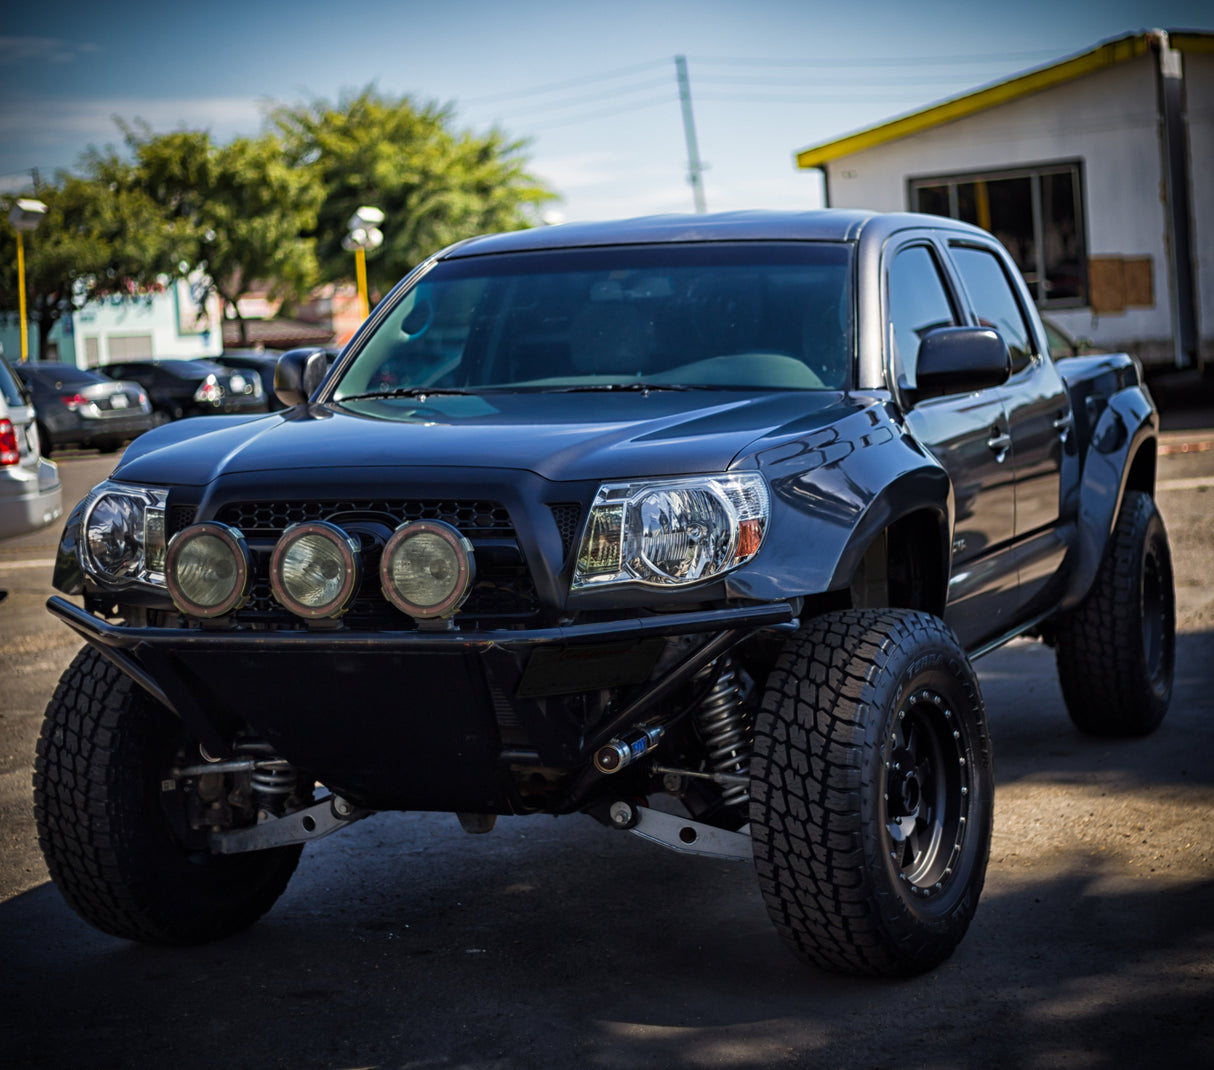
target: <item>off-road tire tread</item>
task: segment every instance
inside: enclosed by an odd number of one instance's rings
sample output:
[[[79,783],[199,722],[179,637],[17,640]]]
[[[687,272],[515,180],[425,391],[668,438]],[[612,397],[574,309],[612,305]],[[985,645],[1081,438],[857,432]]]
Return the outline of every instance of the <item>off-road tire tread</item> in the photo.
[[[164,868],[162,850],[148,850],[153,827],[136,784],[143,733],[157,730],[157,723],[172,716],[99,653],[86,646],[65,671],[49,703],[37,747],[34,776],[35,815],[39,842],[52,878],[69,906],[95,927],[116,936],[147,943],[171,945],[204,943],[236,932],[255,922],[280,896],[298,863],[300,845],[216,859],[214,865],[223,868],[223,893],[207,898],[206,890],[179,883],[176,867]]]
[[[1161,700],[1147,681],[1139,629],[1140,572],[1144,541],[1158,513],[1153,498],[1142,491],[1128,491],[1092,588],[1079,606],[1059,617],[1056,629],[1056,661],[1062,693],[1072,722],[1084,733],[1106,737],[1131,737],[1149,734],[1163,721],[1171,691]],[[1171,584],[1170,557],[1167,580]],[[1165,536],[1162,551],[1168,553]]]
[[[867,874],[864,843],[873,830],[864,829],[859,800],[864,787],[865,713],[877,699],[873,683],[882,677],[894,651],[917,631],[945,650],[952,650],[970,680],[971,698],[980,712],[979,746],[990,769],[989,743],[978,683],[950,628],[937,618],[917,611],[864,611],[837,612],[818,618],[784,648],[770,676],[756,723],[751,792],[751,835],[759,885],[774,925],[786,944],[802,958],[823,969],[855,975],[906,976],[924,972],[946,959],[964,934],[981,890],[989,848],[989,822],[977,878],[947,936],[894,947],[881,914],[889,908]]]

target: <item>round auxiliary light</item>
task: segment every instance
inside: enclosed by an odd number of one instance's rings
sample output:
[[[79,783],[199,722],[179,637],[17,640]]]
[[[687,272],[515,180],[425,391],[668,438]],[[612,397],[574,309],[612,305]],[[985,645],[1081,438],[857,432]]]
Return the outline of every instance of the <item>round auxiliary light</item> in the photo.
[[[206,618],[218,617],[239,609],[248,599],[249,580],[251,573],[251,555],[241,531],[224,524],[206,522],[190,526],[173,536],[168,546],[165,568],[166,585],[175,604],[185,615]]]
[[[270,583],[275,599],[294,614],[307,619],[335,618],[344,613],[359,587],[362,578],[359,542],[336,525],[322,521],[292,524],[285,531],[275,548],[270,562]]]
[[[440,521],[420,521],[403,525],[395,531],[384,548],[380,566],[381,585],[385,597],[406,614],[417,619],[452,617],[467,597],[475,580],[475,567],[471,543],[452,526]]]

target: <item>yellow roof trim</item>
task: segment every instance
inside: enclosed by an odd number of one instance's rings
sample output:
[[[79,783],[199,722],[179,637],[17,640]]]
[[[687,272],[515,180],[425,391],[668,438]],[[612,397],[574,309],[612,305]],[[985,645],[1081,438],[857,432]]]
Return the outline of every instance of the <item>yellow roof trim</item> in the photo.
[[[1197,31],[1169,31],[1169,43],[1172,48],[1183,53],[1214,54],[1214,34]]]
[[[796,154],[798,168],[813,168],[833,160],[945,124],[1144,55],[1150,50],[1155,35],[1141,33],[1107,42],[1089,51],[1010,79],[829,142],[807,148]],[[1173,48],[1178,46],[1173,38]]]

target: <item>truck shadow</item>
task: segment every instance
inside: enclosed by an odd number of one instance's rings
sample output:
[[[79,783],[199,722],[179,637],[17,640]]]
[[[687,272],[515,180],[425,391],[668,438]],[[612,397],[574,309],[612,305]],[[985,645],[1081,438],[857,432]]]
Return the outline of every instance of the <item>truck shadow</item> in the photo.
[[[997,783],[1002,786],[1025,780],[1096,784],[1117,776],[1142,787],[1214,785],[1214,654],[1214,632],[1201,632],[1178,635],[1173,700],[1163,724],[1153,735],[1138,739],[1102,739],[1081,734],[1070,722],[1057,681],[1053,651],[1040,642],[1017,641],[976,662],[992,732]]]
[[[971,931],[953,958],[932,974],[900,982],[839,978],[800,964],[782,947],[768,921],[749,866],[678,857],[582,820],[513,819],[486,837],[464,838],[452,818],[385,814],[308,849],[294,883],[275,910],[249,932],[214,945],[175,950],[138,947],[97,934],[73,916],[48,884],[0,906],[8,967],[0,984],[1,1045],[11,1066],[345,1067],[630,1068],[796,1066],[974,1066],[1203,1064],[1214,1029],[1207,1014],[1214,996],[1214,879],[1158,882],[1130,878],[1115,858],[1070,860],[1027,876],[993,858],[986,894]]]

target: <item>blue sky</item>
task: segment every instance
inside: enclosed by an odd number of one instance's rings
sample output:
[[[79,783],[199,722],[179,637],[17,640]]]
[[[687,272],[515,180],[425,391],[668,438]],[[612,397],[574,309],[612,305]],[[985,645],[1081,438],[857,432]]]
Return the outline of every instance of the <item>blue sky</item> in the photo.
[[[207,128],[219,140],[259,131],[267,104],[336,98],[374,82],[381,91],[454,104],[458,125],[482,132],[495,123],[513,137],[530,139],[531,169],[564,197],[556,209],[567,219],[591,219],[693,209],[673,57],[686,55],[708,210],[760,207],[811,208],[822,203],[818,174],[794,170],[795,150],[1090,47],[1099,41],[1152,26],[1214,30],[1214,11],[1207,0],[1029,0],[1003,5],[874,0],[825,4],[810,0],[617,0],[610,4],[578,4],[565,0],[408,0],[215,2],[199,5],[107,5],[69,1],[10,12],[0,34],[0,190],[28,187],[31,167],[45,175],[75,165],[86,146],[120,143],[113,116],[145,119],[159,133],[182,127]]]

